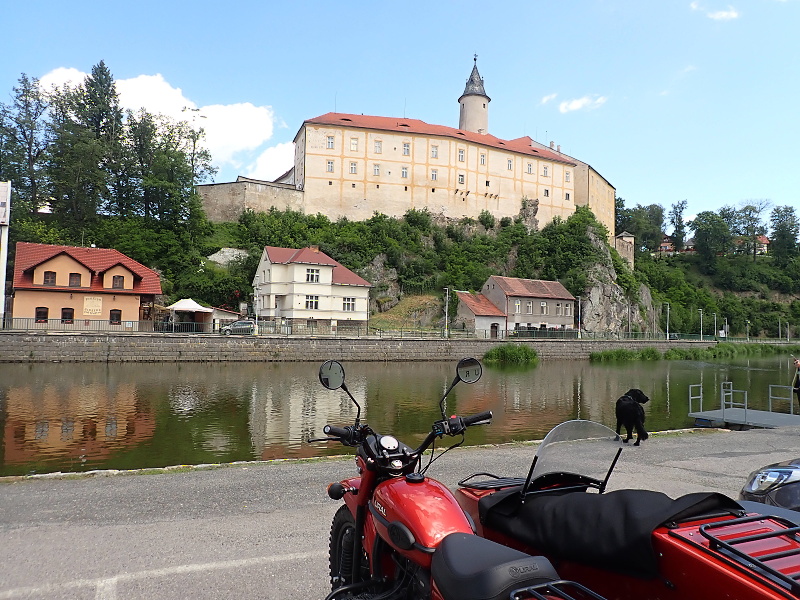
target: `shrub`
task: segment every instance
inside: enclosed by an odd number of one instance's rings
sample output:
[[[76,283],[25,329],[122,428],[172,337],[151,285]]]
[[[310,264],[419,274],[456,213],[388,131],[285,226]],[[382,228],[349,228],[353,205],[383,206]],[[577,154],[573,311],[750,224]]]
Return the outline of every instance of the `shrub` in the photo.
[[[526,345],[506,343],[494,347],[484,354],[483,359],[485,363],[504,365],[522,365],[533,366],[537,365],[539,360],[537,352],[533,349]]]

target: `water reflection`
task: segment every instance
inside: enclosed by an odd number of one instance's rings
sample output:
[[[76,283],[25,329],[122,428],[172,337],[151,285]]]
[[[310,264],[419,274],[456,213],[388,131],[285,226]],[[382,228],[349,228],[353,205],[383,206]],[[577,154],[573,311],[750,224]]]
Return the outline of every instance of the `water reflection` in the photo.
[[[342,453],[341,446],[304,443],[309,437],[320,437],[324,424],[352,424],[357,409],[341,390],[326,390],[317,382],[317,364],[225,364],[98,365],[86,364],[0,364],[0,475],[110,468],[121,469]],[[747,389],[752,407],[766,406],[768,385],[791,381],[789,359],[784,358],[748,359],[723,364],[686,361],[597,366],[583,361],[546,362],[531,371],[484,369],[484,377],[474,385],[460,384],[447,400],[446,413],[470,414],[489,409],[495,413],[493,425],[471,429],[466,443],[490,443],[541,438],[552,426],[572,418],[591,419],[614,427],[614,400],[631,387],[639,387],[653,399],[646,407],[649,431],[688,427],[688,392],[690,384],[701,384],[706,403],[716,403],[722,382],[731,381],[735,389]],[[443,363],[346,363],[348,388],[362,406],[362,419],[381,432],[394,434],[411,445],[421,441],[439,414],[438,402],[454,376],[455,364]]]

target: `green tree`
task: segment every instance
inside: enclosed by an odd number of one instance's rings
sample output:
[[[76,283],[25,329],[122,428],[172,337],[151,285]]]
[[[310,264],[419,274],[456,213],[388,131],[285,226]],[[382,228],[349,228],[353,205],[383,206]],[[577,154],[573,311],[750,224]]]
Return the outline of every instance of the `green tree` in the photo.
[[[758,238],[766,234],[767,229],[762,217],[770,204],[768,200],[751,200],[742,206],[739,212],[739,234],[743,237],[746,251],[751,254],[755,263],[758,247]]]
[[[731,233],[727,223],[716,213],[709,211],[703,211],[697,215],[695,219],[688,226],[693,230],[695,239],[695,248],[702,261],[703,269],[707,272],[714,272],[718,254],[725,253],[731,244]]]
[[[773,209],[770,216],[771,232],[770,252],[774,258],[776,264],[780,267],[786,267],[791,259],[798,256],[798,237],[800,233],[800,223],[794,207],[788,206],[780,206]]]
[[[618,197],[616,203],[617,209],[616,222],[617,234],[626,231],[634,235],[637,247],[640,251],[655,252],[662,242],[664,226],[664,208],[654,203],[648,206],[637,205],[631,209],[625,209],[623,200]]]
[[[684,247],[686,228],[686,224],[684,218],[684,214],[687,207],[687,200],[682,200],[672,205],[669,215],[670,224],[673,226],[673,238],[675,249],[680,252]]]

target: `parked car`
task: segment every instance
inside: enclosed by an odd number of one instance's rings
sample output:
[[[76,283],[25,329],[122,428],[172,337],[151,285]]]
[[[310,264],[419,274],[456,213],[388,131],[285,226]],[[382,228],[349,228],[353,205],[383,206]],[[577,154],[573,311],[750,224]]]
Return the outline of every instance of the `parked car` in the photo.
[[[794,459],[766,466],[750,474],[740,493],[740,500],[752,501],[793,510],[800,510],[800,459]]]
[[[240,334],[248,334],[253,335],[257,333],[257,323],[253,320],[246,319],[244,320],[238,320],[223,326],[220,331],[223,335]]]

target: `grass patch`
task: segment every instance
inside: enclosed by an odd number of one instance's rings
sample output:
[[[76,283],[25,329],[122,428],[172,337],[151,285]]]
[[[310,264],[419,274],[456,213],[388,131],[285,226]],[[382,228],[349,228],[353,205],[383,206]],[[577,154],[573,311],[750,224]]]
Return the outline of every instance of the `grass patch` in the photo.
[[[538,353],[533,349],[525,345],[506,343],[494,347],[484,354],[483,361],[489,364],[496,365],[527,366],[536,366],[539,361]]]
[[[664,358],[670,360],[704,360],[718,358],[757,357],[791,354],[800,355],[800,345],[753,344],[721,343],[713,347],[705,349],[690,349],[672,348],[665,353]]]

